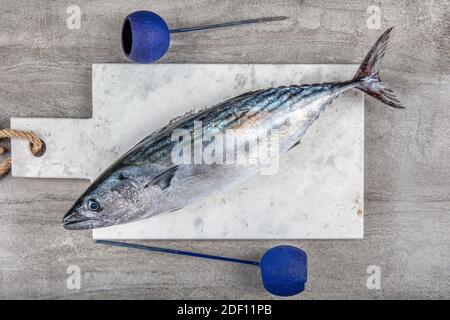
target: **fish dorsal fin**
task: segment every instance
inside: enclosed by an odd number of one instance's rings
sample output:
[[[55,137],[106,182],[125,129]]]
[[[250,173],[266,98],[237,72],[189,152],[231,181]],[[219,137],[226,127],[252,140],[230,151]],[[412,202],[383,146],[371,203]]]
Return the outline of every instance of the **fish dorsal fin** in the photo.
[[[163,190],[169,187],[172,180],[174,176],[178,169],[178,165],[170,168],[158,175],[155,178],[143,187],[146,188],[152,185],[158,186]]]
[[[294,148],[300,144],[301,144],[301,140],[298,140],[295,144],[291,146],[288,150],[289,151]]]

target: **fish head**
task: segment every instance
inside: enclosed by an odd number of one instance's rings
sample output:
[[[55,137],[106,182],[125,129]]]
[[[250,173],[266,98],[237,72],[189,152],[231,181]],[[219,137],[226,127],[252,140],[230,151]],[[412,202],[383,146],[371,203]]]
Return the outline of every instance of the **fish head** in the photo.
[[[97,179],[83,194],[70,209],[64,217],[62,222],[65,229],[72,230],[78,230],[100,228],[128,222],[135,220],[141,215],[143,215],[145,202],[142,189],[133,178],[127,177],[124,170],[109,173],[107,172]]]

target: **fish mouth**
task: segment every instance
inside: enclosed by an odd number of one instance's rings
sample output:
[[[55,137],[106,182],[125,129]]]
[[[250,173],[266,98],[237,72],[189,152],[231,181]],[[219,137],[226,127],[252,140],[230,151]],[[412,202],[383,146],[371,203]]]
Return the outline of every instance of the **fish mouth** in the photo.
[[[102,227],[103,225],[102,221],[86,217],[82,215],[76,211],[69,211],[64,217],[62,221],[63,225],[63,227],[67,230],[85,230],[97,228]]]
[[[67,230],[87,230],[95,228],[93,225],[93,220],[88,219],[90,220],[79,221],[67,222],[63,223],[63,227]]]

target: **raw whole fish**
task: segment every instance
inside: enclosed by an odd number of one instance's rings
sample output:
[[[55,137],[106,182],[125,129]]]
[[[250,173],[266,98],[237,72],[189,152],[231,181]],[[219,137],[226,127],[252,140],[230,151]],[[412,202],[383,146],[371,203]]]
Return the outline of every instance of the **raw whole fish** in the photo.
[[[168,125],[153,133],[139,143],[102,173],[76,202],[63,219],[64,228],[72,230],[99,228],[140,220],[165,212],[174,211],[255,174],[262,168],[260,163],[250,163],[246,165],[218,161],[210,163],[195,161],[195,151],[191,154],[185,148],[199,143],[204,150],[214,141],[205,138],[227,133],[232,129],[245,135],[245,142],[238,142],[231,151],[225,148],[222,157],[235,154],[238,150],[249,150],[248,143],[257,143],[268,131],[277,132],[277,155],[270,155],[270,159],[285,153],[298,144],[309,128],[332,102],[337,97],[351,89],[358,89],[389,106],[396,108],[403,108],[390,90],[381,81],[379,73],[381,61],[384,56],[391,29],[390,27],[377,41],[359,68],[354,78],[348,81],[307,85],[293,85],[286,87],[269,88],[243,94],[216,105],[171,121]],[[179,130],[189,133],[194,139],[173,139],[174,133]],[[174,161],[174,154],[182,155],[186,161],[180,163]],[[195,138],[196,125],[202,133]],[[181,152],[174,152],[174,148],[180,148]],[[213,152],[217,157],[219,147]]]

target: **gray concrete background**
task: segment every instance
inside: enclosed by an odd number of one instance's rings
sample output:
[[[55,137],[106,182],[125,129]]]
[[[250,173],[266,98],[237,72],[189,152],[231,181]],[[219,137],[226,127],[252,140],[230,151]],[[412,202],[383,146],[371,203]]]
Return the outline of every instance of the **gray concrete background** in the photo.
[[[34,1],[0,0],[1,9],[0,34],[0,127],[8,127],[10,116],[88,118],[91,114],[91,63],[124,62],[119,43],[121,20],[130,12],[140,9],[150,9],[162,15],[172,27],[270,15],[289,15],[291,20],[269,25],[259,25],[174,36],[170,50],[162,62],[293,63],[360,63],[375,39],[390,25],[396,26],[385,62],[382,76],[397,92],[407,109],[403,111],[386,108],[373,99],[366,98],[365,194],[365,239],[352,241],[287,241],[305,249],[309,255],[309,280],[306,292],[296,297],[300,299],[337,298],[399,299],[404,298],[450,298],[450,171],[448,161],[450,154],[450,1],[255,1],[124,1],[116,0]],[[87,181],[20,179],[8,177],[0,181],[0,298],[138,298],[218,298],[272,298],[261,287],[258,273],[251,267],[104,247],[94,244],[88,232],[67,232],[60,226],[61,217],[87,185]],[[199,251],[255,260],[278,241],[154,241],[147,244]],[[68,290],[66,285],[68,265],[79,265],[82,273],[82,290]],[[381,30],[368,30],[366,9],[372,4],[380,5],[382,15]],[[81,30],[68,30],[66,7],[77,4],[82,10]],[[378,265],[382,271],[381,290],[367,290],[368,265]]]

